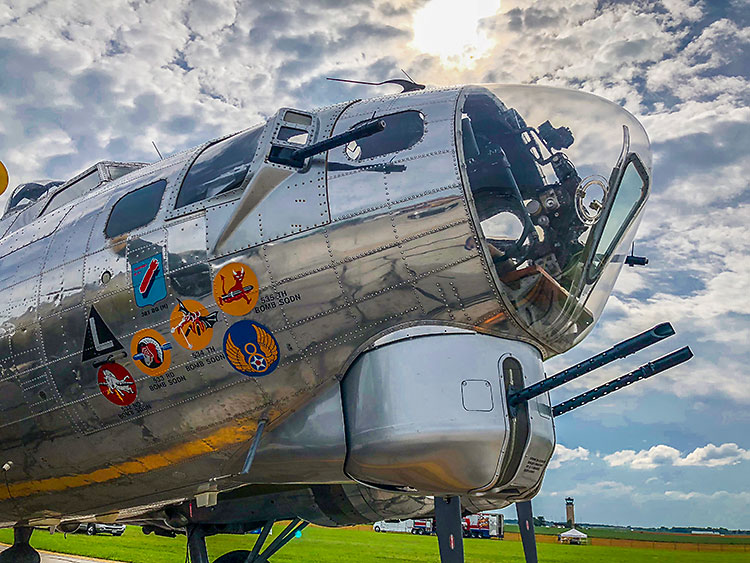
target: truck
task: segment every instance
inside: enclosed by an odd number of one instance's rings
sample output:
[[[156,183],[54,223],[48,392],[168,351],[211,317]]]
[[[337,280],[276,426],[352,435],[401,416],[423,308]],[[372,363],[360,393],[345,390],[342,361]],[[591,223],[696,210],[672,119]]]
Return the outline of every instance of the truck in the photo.
[[[502,514],[495,514],[477,513],[479,514],[467,515],[462,520],[463,536],[466,538],[481,538],[488,539],[496,537],[502,539],[504,536],[504,519]]]
[[[386,532],[409,533],[417,535],[428,535],[433,533],[433,524],[431,519],[422,519],[418,520],[410,519],[405,520],[387,520],[375,522],[372,529],[376,532]]]

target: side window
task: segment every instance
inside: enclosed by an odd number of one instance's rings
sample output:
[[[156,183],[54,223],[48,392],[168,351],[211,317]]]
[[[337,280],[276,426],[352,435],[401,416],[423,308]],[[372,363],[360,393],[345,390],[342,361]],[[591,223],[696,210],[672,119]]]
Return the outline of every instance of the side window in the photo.
[[[105,233],[108,238],[113,238],[149,223],[156,217],[166,185],[166,180],[160,180],[129,193],[120,199],[113,207],[105,228]]]
[[[377,118],[385,121],[386,127],[382,132],[359,140],[350,142],[345,149],[346,155],[353,160],[362,160],[373,158],[407,149],[416,144],[424,136],[424,116],[418,111],[411,110]],[[356,124],[360,125],[365,122]]]
[[[249,166],[254,156],[263,126],[241,133],[209,146],[203,150],[194,162],[186,175],[177,198],[175,207],[180,208],[231,190],[240,186],[245,178]]]
[[[47,205],[42,214],[48,213],[63,206],[77,198],[86,194],[98,186],[101,182],[98,171],[95,170],[74,183],[69,185],[62,190],[55,194]]]

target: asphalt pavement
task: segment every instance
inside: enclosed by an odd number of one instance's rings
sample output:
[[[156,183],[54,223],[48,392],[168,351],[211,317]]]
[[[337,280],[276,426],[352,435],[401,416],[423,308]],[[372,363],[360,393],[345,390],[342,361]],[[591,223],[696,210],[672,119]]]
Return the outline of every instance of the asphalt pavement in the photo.
[[[39,551],[41,558],[41,563],[121,563],[102,559],[56,553],[45,551]],[[4,545],[0,547],[0,552],[9,547]]]

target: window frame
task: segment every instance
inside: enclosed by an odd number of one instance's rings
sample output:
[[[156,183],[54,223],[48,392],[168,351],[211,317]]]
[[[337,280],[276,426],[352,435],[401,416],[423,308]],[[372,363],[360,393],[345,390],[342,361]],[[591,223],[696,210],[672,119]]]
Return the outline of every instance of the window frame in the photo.
[[[271,121],[228,134],[213,140],[206,142],[199,146],[187,161],[184,170],[176,179],[166,202],[167,211],[165,216],[165,220],[173,219],[204,210],[210,207],[227,203],[238,199],[244,191],[257,168],[256,163],[259,157],[261,147],[265,146],[268,133],[268,126]],[[248,168],[243,180],[236,188],[180,207],[176,207],[178,196],[191,169],[203,153],[210,147],[246,132],[260,127],[260,133],[255,151],[248,163]]]
[[[131,233],[150,225],[157,220],[164,205],[164,199],[169,187],[169,180],[166,176],[162,178],[156,179],[143,185],[138,186],[124,194],[121,194],[110,208],[102,230],[106,241],[112,241],[124,236],[129,237]],[[149,187],[164,181],[164,187],[161,196],[159,200],[159,204],[153,217],[147,222],[124,232],[111,236],[107,232],[107,228],[112,218],[112,215],[117,205],[126,198],[138,191]]]
[[[350,129],[353,129],[364,124],[369,123],[375,120],[385,120],[402,114],[415,113],[421,117],[422,123],[422,134],[415,142],[403,148],[393,151],[372,156],[365,158],[351,158],[347,151],[348,144],[344,145],[341,149],[347,161],[355,163],[363,163],[372,161],[412,149],[424,140],[427,130],[427,126],[426,117],[424,113],[418,109],[410,108],[384,115],[376,116],[372,118],[361,121],[353,125]],[[359,139],[364,142],[369,139],[375,140],[377,135],[370,138]]]
[[[48,213],[61,208],[71,203],[89,193],[95,190],[108,180],[99,163],[97,163],[61,185],[55,192],[48,196],[48,199],[37,217],[40,217]],[[100,182],[93,188],[73,199],[59,206],[54,209],[50,209],[50,205],[53,203],[56,197],[73,186],[80,181],[93,174],[97,174]]]
[[[642,208],[650,192],[651,179],[645,166],[636,153],[632,152],[628,154],[617,173],[614,189],[610,189],[605,209],[599,219],[594,226],[594,229],[589,238],[590,244],[584,268],[586,284],[591,284],[597,281],[609,263],[612,256],[623,235],[627,231]],[[627,219],[623,221],[605,252],[598,267],[594,268],[594,258],[605,226],[609,218],[626,171],[632,162],[642,181],[642,193],[636,204],[628,214]]]

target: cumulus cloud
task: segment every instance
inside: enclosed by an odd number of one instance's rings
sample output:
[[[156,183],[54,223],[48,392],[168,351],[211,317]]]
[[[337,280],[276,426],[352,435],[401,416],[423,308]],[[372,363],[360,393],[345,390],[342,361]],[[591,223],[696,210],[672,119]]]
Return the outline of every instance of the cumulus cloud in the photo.
[[[726,443],[719,446],[713,444],[709,444],[703,447],[697,448],[683,458],[677,460],[675,465],[690,466],[702,466],[709,467],[722,466],[732,464],[736,464],[744,460],[750,460],[750,450],[746,450],[733,443]]]
[[[573,449],[568,448],[563,445],[558,443],[556,444],[553,456],[549,464],[549,469],[557,469],[564,463],[576,460],[588,460],[590,452],[586,449],[580,446]]]
[[[682,466],[713,467],[737,464],[745,460],[750,460],[750,450],[746,450],[733,443],[726,443],[719,446],[712,444],[697,448],[684,456],[675,448],[665,445],[656,445],[647,450],[623,450],[604,456],[604,460],[611,466],[625,466],[639,470],[653,469],[664,466]]]

